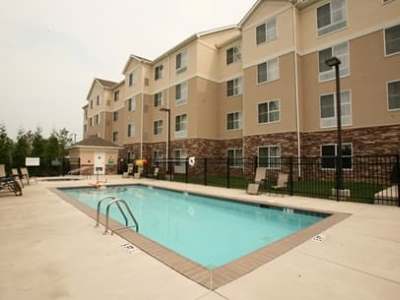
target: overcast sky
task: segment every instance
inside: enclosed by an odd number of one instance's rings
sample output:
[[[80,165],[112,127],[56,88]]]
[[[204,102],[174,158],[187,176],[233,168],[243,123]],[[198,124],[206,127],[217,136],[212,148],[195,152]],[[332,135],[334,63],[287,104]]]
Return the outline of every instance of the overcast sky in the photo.
[[[14,138],[19,128],[33,129],[38,126],[42,127],[46,135],[53,129],[65,127],[80,137],[82,133],[82,107],[86,101],[86,96],[93,78],[98,77],[117,81],[122,79],[122,70],[130,53],[153,59],[186,38],[196,32],[238,23],[255,0],[113,0],[14,0],[2,2],[0,14],[0,123],[5,123],[10,135]]]

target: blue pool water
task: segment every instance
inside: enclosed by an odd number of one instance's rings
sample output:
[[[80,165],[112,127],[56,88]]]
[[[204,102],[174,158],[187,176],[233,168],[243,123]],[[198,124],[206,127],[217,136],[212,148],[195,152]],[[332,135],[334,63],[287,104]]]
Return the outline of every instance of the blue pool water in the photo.
[[[252,205],[179,192],[138,185],[123,187],[108,187],[104,190],[97,191],[93,189],[84,188],[76,189],[64,189],[63,191],[72,197],[95,209],[99,200],[111,195],[126,201],[132,210],[139,224],[139,233],[152,240],[210,269],[221,266],[276,241],[305,228],[323,219],[324,215],[271,207]],[[123,224],[123,219],[116,207],[112,205],[111,217]],[[104,214],[107,202],[101,207]]]

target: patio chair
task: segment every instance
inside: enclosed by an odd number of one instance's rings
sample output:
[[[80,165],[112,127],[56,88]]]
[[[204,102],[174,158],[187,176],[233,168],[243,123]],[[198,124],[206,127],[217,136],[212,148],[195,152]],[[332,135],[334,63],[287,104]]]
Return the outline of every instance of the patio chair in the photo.
[[[280,172],[279,171],[277,180],[276,185],[271,186],[271,190],[277,192],[280,190],[286,189],[288,185],[288,183],[289,175],[285,173]]]
[[[251,195],[258,195],[260,192],[260,188],[265,180],[266,180],[266,172],[267,168],[263,167],[258,167],[256,170],[256,172],[254,182],[249,184],[247,189],[247,193]]]
[[[17,196],[21,196],[22,194],[22,187],[19,180],[17,180],[13,177],[7,177],[5,171],[5,167],[4,165],[0,165],[0,191],[2,191],[9,190],[7,191],[12,192]]]
[[[19,180],[22,186],[23,188],[24,186],[24,185],[22,181],[21,177],[18,172],[18,169],[16,168],[12,168],[11,171],[11,176],[17,180]]]
[[[30,178],[28,170],[25,166],[24,168],[20,168],[21,177],[21,181],[25,178],[27,184],[29,185],[30,183]]]

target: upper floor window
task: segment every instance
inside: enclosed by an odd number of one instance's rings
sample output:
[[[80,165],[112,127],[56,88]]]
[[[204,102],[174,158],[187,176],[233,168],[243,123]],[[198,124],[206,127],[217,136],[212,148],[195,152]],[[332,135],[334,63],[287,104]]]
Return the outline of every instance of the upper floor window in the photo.
[[[335,169],[336,167],[336,162],[337,152],[338,148],[336,144],[327,144],[321,146],[321,168],[324,169]],[[342,144],[342,167],[345,169],[352,169],[352,144],[348,143],[344,143],[346,144]]]
[[[96,105],[99,106],[100,104],[100,98],[98,95],[96,98]]]
[[[183,115],[177,115],[175,119],[175,137],[186,137],[187,135],[187,115],[185,114],[181,114]]]
[[[226,51],[226,64],[228,65],[234,63],[241,60],[240,48],[237,46],[234,47],[230,48]]]
[[[277,122],[279,122],[280,118],[280,101],[278,100],[272,100],[274,101],[270,101],[258,104],[258,123],[261,124]]]
[[[85,124],[83,130],[85,134],[87,131],[87,125]]]
[[[229,163],[230,167],[237,168],[241,167],[242,165],[242,149],[240,148],[232,148],[234,149],[229,149],[227,150],[227,154],[229,161]]]
[[[160,93],[156,93],[154,96],[154,107],[158,107],[162,105],[163,100],[163,96],[162,92],[158,92]]]
[[[271,145],[267,146],[263,146],[258,148],[258,166],[261,167],[266,167],[269,169],[280,169],[281,165],[281,151],[280,146],[276,145]]]
[[[332,93],[333,94],[320,95],[320,124],[321,128],[328,128],[337,126],[337,121],[336,98],[336,94]],[[343,91],[341,94],[341,110],[342,126],[348,126],[352,124],[352,118],[351,99],[349,91]]]
[[[227,116],[227,130],[231,130],[240,129],[241,127],[241,113],[239,112],[234,112],[232,113],[228,113]]]
[[[90,108],[93,109],[93,100],[90,100]]]
[[[153,130],[154,135],[158,135],[162,133],[163,121],[161,120],[156,120],[158,121],[154,121],[154,125]]]
[[[86,108],[84,111],[84,119],[87,120],[88,116],[88,112]]]
[[[346,6],[346,0],[331,0],[330,2],[317,8],[317,20],[318,34],[319,36],[341,29],[347,25]]]
[[[188,83],[186,82],[182,83],[181,83],[175,86],[175,91],[176,93],[175,97],[176,101],[176,105],[179,105],[187,103],[188,93]]]
[[[99,125],[100,121],[99,118],[100,120],[99,115],[95,115],[95,125]]]
[[[187,51],[185,50],[176,55],[176,72],[179,73],[184,72],[187,68]]]
[[[116,121],[118,121],[118,111],[114,111],[116,112],[113,112],[113,119],[114,123]]]
[[[271,81],[278,79],[279,79],[279,60],[280,59],[276,58],[260,64],[257,67],[257,80],[258,84]]]
[[[389,82],[388,85],[388,94],[389,110],[400,110],[400,81],[395,81],[393,82]]]
[[[385,29],[385,53],[386,55],[390,55],[398,53],[400,53],[400,25],[398,25]]]
[[[338,58],[342,62],[339,66],[340,76],[347,76],[350,72],[349,55],[349,45],[348,41],[343,43],[339,44],[329,48],[319,51],[319,81],[325,81],[335,79],[335,70],[333,67],[329,67],[326,63],[326,60],[334,56]]]
[[[118,131],[114,131],[112,135],[112,140],[114,143],[118,141]]]
[[[118,101],[119,99],[119,95],[120,91],[118,90],[119,91],[115,91],[114,94],[114,101]]]
[[[133,84],[133,73],[131,73],[129,74],[128,83],[128,84],[130,88]]]
[[[155,69],[155,80],[158,80],[162,78],[163,74],[163,65],[158,65],[160,66],[156,66]]]
[[[241,88],[241,78],[237,78],[232,80],[227,81],[227,95],[228,97],[233,96],[237,96],[241,94],[242,93]]]
[[[89,126],[93,126],[93,119],[91,118],[89,118]]]
[[[127,132],[127,136],[130,137],[134,136],[135,134],[135,128],[134,124],[128,124]]]
[[[273,18],[262,24],[256,27],[256,41],[257,45],[261,44],[265,42],[269,42],[275,40],[277,37],[277,33],[276,18]]]
[[[134,97],[130,98],[128,100],[128,111],[131,112],[136,110],[136,98]]]

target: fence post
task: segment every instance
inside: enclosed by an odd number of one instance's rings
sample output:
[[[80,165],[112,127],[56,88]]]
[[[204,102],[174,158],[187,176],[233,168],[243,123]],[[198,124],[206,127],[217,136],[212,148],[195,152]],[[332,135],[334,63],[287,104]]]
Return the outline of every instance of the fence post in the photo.
[[[189,166],[188,162],[189,158],[186,158],[185,161],[185,183],[188,183],[188,172]]]
[[[208,185],[207,172],[207,167],[208,163],[207,162],[207,158],[204,158],[204,185],[208,186],[206,185]]]
[[[397,199],[398,205],[400,208],[400,156],[398,153],[396,156],[396,176],[395,176],[397,183]]]
[[[254,158],[254,170],[253,168],[254,173],[255,175],[258,167],[258,158],[256,155]],[[255,176],[254,174],[253,178]]]
[[[227,161],[227,171],[226,175],[227,173],[226,184],[227,188],[230,188],[230,160],[228,156]]]
[[[289,187],[289,192],[290,196],[293,196],[294,192],[294,186],[293,165],[293,156],[289,157],[289,177],[288,181]]]

